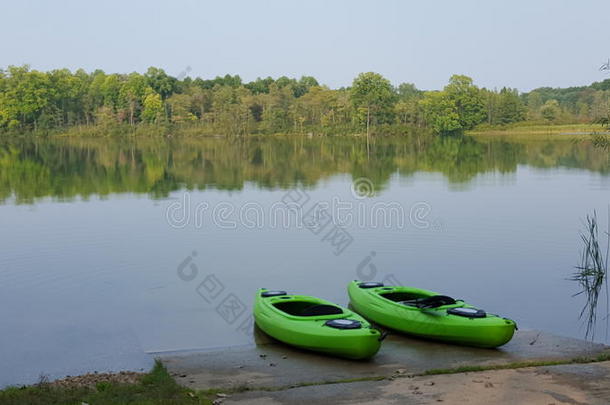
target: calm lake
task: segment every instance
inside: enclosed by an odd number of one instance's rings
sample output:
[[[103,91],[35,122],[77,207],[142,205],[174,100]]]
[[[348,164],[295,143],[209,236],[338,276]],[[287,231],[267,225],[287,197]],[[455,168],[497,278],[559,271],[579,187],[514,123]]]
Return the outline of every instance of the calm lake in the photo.
[[[91,371],[148,368],[156,352],[213,349],[254,343],[250,310],[255,290],[262,287],[314,295],[347,305],[346,285],[352,279],[382,280],[436,290],[516,320],[521,327],[584,339],[584,324],[578,317],[584,303],[577,284],[569,280],[579,259],[584,216],[596,212],[605,232],[610,198],[610,155],[586,141],[514,141],[486,138],[435,138],[431,137],[374,138],[368,151],[364,138],[286,138],[138,140],[63,138],[48,140],[5,139],[0,141],[0,386],[37,381],[41,373],[53,378]],[[594,340],[605,342],[605,322],[599,323]]]

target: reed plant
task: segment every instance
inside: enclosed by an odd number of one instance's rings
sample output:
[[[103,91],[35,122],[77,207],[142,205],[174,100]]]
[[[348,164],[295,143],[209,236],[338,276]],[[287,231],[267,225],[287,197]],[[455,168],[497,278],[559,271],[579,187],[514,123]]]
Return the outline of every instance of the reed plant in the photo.
[[[605,250],[600,243],[599,226],[596,212],[594,211],[593,215],[587,215],[585,223],[585,229],[581,234],[581,238],[583,245],[581,253],[580,260],[572,279],[578,282],[582,290],[575,295],[584,295],[586,299],[585,305],[581,311],[580,318],[584,319],[586,327],[585,337],[594,339],[600,295],[605,291],[606,301],[605,315],[606,325],[606,337],[607,339],[608,325],[609,301],[607,280],[608,272],[608,258],[610,250],[610,236],[606,230],[605,234],[607,240]]]

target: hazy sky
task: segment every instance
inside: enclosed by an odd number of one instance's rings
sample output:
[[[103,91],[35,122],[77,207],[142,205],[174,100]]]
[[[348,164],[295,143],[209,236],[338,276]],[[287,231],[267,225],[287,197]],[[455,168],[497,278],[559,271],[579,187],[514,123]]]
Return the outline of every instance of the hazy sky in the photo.
[[[63,67],[93,69],[100,68],[108,72],[145,71],[148,66],[159,66],[175,77],[190,67],[190,75],[208,78],[228,73],[237,74],[248,81],[260,76],[291,76],[312,75],[332,87],[349,85],[358,72],[373,71],[381,73],[395,83],[412,82],[422,89],[441,88],[452,73],[468,74],[479,86],[494,87],[509,86],[524,90],[542,86],[561,87],[586,84],[610,77],[597,68],[610,57],[610,1],[513,0],[457,1],[361,1],[353,0],[193,1],[122,0],[86,1],[2,1],[0,5],[0,67],[28,63],[34,68],[44,70]]]

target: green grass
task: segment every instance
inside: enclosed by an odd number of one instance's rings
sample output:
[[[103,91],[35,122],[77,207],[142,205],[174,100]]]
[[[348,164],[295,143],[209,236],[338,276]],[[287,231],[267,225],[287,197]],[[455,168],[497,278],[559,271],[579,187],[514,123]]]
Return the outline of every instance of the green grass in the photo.
[[[228,129],[198,122],[180,124],[170,123],[149,124],[141,123],[133,126],[128,124],[76,126],[33,131],[0,133],[0,135],[22,136],[26,137],[37,136],[72,137],[127,137],[146,138],[211,137],[226,137],[233,138],[239,135],[228,132]],[[480,136],[501,136],[522,137],[526,139],[569,138],[583,134],[607,133],[608,129],[599,123],[550,124],[543,122],[524,121],[505,125],[495,125],[481,124],[474,129],[466,132],[466,134]],[[365,136],[365,129],[361,126],[349,124],[328,126],[309,126],[299,129],[291,127],[276,132],[254,131],[240,136],[264,135],[277,136],[290,136],[311,134],[316,135],[339,136]],[[414,133],[431,133],[427,130],[409,125],[395,124],[373,126],[372,131],[372,136],[403,135]]]
[[[92,405],[134,404],[139,405],[207,405],[212,403],[208,396],[183,387],[177,384],[164,367],[161,362],[157,361],[153,369],[142,377],[138,384],[116,384],[105,382],[97,384],[95,388],[80,387],[76,388],[69,388],[57,387],[47,383],[43,383],[32,386],[22,387],[11,387],[0,391],[0,404],[5,405],[81,405],[83,402]]]
[[[470,135],[483,136],[500,136],[523,137],[528,139],[537,138],[541,138],[545,139],[551,136],[553,139],[562,138],[570,139],[576,136],[593,134],[607,132],[607,129],[598,124],[565,124],[557,125],[526,123],[520,123],[504,126],[492,126],[482,125],[466,133]]]

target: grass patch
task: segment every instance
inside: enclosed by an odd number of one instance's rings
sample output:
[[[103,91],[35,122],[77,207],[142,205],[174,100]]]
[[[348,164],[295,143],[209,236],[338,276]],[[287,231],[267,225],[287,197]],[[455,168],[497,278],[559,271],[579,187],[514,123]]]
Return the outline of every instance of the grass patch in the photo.
[[[74,388],[54,386],[52,383],[42,382],[36,385],[24,387],[10,387],[0,392],[0,404],[5,405],[80,405],[84,403],[92,405],[134,404],[141,405],[207,405],[212,403],[207,396],[181,386],[171,377],[161,362],[157,361],[151,371],[143,376],[137,384],[118,384],[106,382],[97,383],[95,387],[80,387]]]
[[[560,138],[571,139],[578,136],[605,133],[609,130],[597,124],[568,124],[558,125],[522,123],[523,124],[517,124],[497,127],[483,126],[478,127],[466,133],[470,135],[481,136],[510,136],[511,138],[538,139],[545,139],[549,138],[556,139]]]

